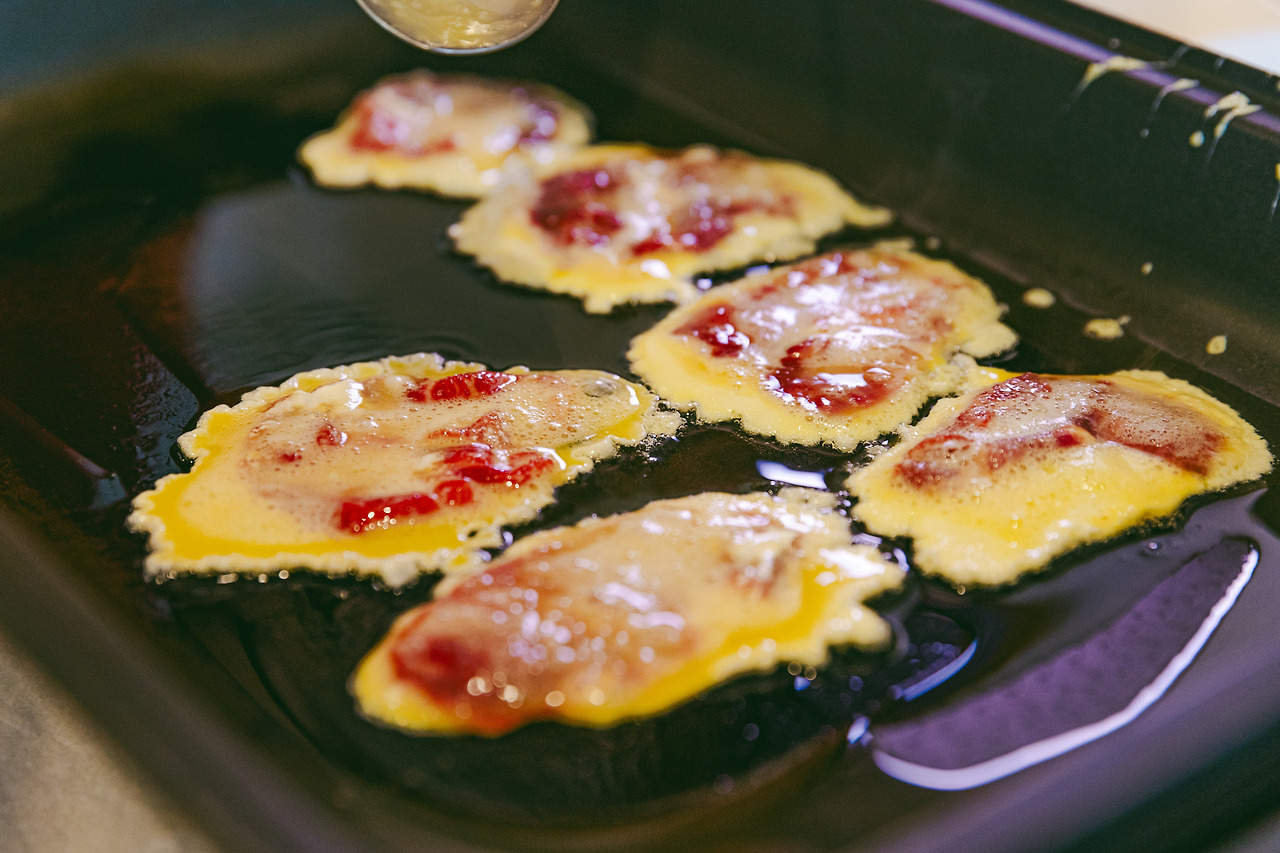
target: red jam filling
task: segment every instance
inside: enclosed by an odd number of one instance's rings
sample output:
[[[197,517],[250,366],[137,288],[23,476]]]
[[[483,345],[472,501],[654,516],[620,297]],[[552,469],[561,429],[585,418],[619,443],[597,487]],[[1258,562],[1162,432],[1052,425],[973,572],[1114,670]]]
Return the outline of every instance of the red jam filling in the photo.
[[[440,509],[440,503],[433,494],[416,492],[407,495],[346,501],[342,504],[339,514],[339,527],[352,533],[359,533],[385,526],[387,522],[411,516],[428,514]]]
[[[733,231],[736,217],[750,211],[767,209],[767,205],[754,201],[741,201],[725,203],[717,203],[704,200],[698,200],[691,203],[685,211],[674,216],[649,237],[632,248],[632,254],[637,256],[663,250],[702,252],[714,247]]]
[[[433,401],[442,401],[490,396],[518,380],[519,376],[493,371],[476,371],[448,376],[435,380],[423,380],[408,387],[405,392],[405,396],[412,401],[423,403],[429,399]]]
[[[672,629],[666,622],[647,626],[627,621],[633,610],[625,600],[602,602],[597,587],[618,575],[591,571],[548,571],[537,567],[549,558],[541,553],[537,556],[500,560],[426,606],[392,641],[389,652],[395,678],[422,690],[436,706],[448,714],[465,705],[469,729],[495,734],[556,714],[545,699],[552,690],[566,691],[584,668],[607,668],[613,671],[638,672],[645,666],[642,648],[653,650],[660,661],[680,657],[695,643],[695,628]],[[574,559],[572,544],[552,563]],[[772,578],[752,578],[749,582],[767,587]]]
[[[477,674],[492,671],[490,654],[471,639],[415,631],[425,620],[425,611],[390,649],[390,657],[395,679],[415,685],[441,706],[451,709],[461,702],[471,705],[477,699],[468,693],[468,685]],[[491,701],[480,705],[471,722],[483,731],[514,727],[517,721],[508,719],[514,714],[508,704]]]
[[[1120,389],[1108,383],[1099,383],[1092,396],[1091,405],[1085,414],[1075,420],[1077,425],[1099,440],[1114,442],[1161,458],[1180,468],[1202,476],[1207,474],[1214,457],[1220,449],[1225,439],[1221,432],[1204,416],[1158,398],[1150,398]]]
[[[945,313],[946,304],[881,281],[896,269],[860,267],[840,252],[798,264],[753,285],[748,294],[753,309],[773,313],[767,306],[775,302],[803,318],[813,314],[815,323],[845,327],[868,326],[894,329],[912,343],[930,344],[951,334],[953,326]],[[880,344],[870,353],[844,347],[838,335],[817,334],[791,346],[780,356],[772,356],[763,345],[763,357],[777,359],[765,366],[764,387],[811,410],[836,416],[879,405],[893,396],[916,371],[921,356],[913,346]],[[712,358],[738,357],[753,344],[750,324],[739,321],[734,305],[716,304],[701,309],[673,333],[702,342]],[[824,309],[799,294],[823,279],[830,285],[822,291]],[[804,327],[809,319],[792,320],[790,325]],[[839,316],[838,322],[829,320],[833,313]]]
[[[815,369],[813,361],[825,346],[824,340],[811,338],[788,349],[778,365],[769,374],[777,391],[792,398],[805,401],[822,413],[836,415],[875,405],[890,397],[901,383],[885,365],[835,367],[824,365],[825,369]]]
[[[718,244],[734,231],[738,216],[753,212],[762,212],[772,216],[790,217],[795,215],[795,199],[788,194],[778,198],[756,197],[729,199],[692,198],[684,210],[673,212],[655,232],[632,248],[632,254],[638,256],[658,251],[705,252]],[[677,163],[672,180],[675,186],[722,185],[736,183],[737,170],[733,167],[738,158],[728,155],[721,160]]]
[[[499,412],[487,412],[465,427],[445,427],[434,431],[427,436],[428,440],[497,446],[505,446],[510,443],[504,416]]]
[[[444,507],[471,504],[475,499],[473,485],[510,488],[519,487],[553,466],[554,460],[544,451],[528,449],[524,450],[501,451],[484,444],[472,444],[445,449],[439,470],[443,477],[431,490],[400,495],[353,499],[343,502],[338,513],[338,525],[340,529],[356,534],[384,527],[393,522],[433,513]]]
[[[559,127],[559,119],[556,104],[533,97],[529,103],[529,119],[521,125],[518,145],[535,145],[547,142],[553,138]],[[518,95],[528,95],[524,90],[515,90]]]
[[[317,431],[315,440],[318,445],[323,446],[339,447],[344,445],[348,438],[348,434],[344,431],[339,430],[332,422],[326,421]]]
[[[607,244],[612,236],[622,229],[622,222],[609,204],[620,186],[620,179],[605,169],[588,169],[554,175],[543,181],[538,199],[531,210],[531,219],[534,224],[548,233],[561,245],[582,244],[592,246]]]
[[[543,180],[538,198],[531,211],[531,221],[561,244],[597,246],[607,244],[624,226],[613,203],[625,178],[604,168],[596,168],[558,174]],[[685,209],[672,214],[656,228],[652,234],[630,248],[633,257],[660,251],[705,252],[721,242],[734,230],[737,217],[758,210],[779,216],[794,215],[794,200],[788,196],[777,200],[766,201],[756,198],[733,200],[692,199]],[[706,181],[725,180],[716,170],[698,165],[682,164],[670,179],[676,186]]]
[[[824,338],[810,338],[789,348],[776,366],[767,373],[766,386],[791,399],[803,400],[822,413],[837,415],[878,404],[892,395],[901,383],[887,363],[867,366],[842,366],[835,368],[821,363],[820,357],[827,344]],[[708,349],[710,356],[718,358],[737,356],[751,344],[751,337],[736,326],[734,308],[729,305],[709,305],[676,330],[675,334],[701,341]],[[904,349],[902,355],[908,364],[917,357]]]
[[[421,689],[439,707],[449,712],[464,704],[469,710],[468,727],[492,733],[508,730],[535,716],[547,716],[545,702],[513,703],[501,698],[508,679],[521,682],[527,690],[528,669],[520,659],[511,657],[512,646],[521,646],[521,617],[512,617],[499,625],[487,614],[500,612],[507,616],[512,601],[519,601],[525,614],[537,614],[539,583],[533,578],[520,578],[506,566],[486,570],[490,587],[469,580],[446,597],[425,607],[417,618],[396,638],[389,651],[395,678]],[[459,608],[481,614],[485,622],[468,632],[466,624],[443,630],[433,617],[454,612]],[[534,597],[531,602],[523,595],[526,588]]]
[[[315,442],[318,447],[340,447],[346,444],[349,437],[345,431],[340,430],[330,421],[326,420],[317,430],[315,436]],[[295,463],[302,459],[304,455],[303,449],[297,448],[283,451],[277,454],[278,460],[283,463]]]
[[[484,444],[472,444],[453,448],[445,451],[444,464],[453,475],[473,482],[491,485],[498,484],[513,487],[525,484],[534,476],[552,466],[553,460],[543,451],[530,449],[510,451],[504,454]]]
[[[737,355],[747,348],[751,342],[750,337],[734,325],[734,309],[728,305],[721,304],[708,306],[702,310],[688,322],[675,330],[675,334],[696,339],[707,345],[713,357],[725,357]]]
[[[981,391],[974,399],[967,408],[957,415],[953,425],[958,428],[979,428],[986,427],[1015,401],[1036,397],[1048,400],[1052,397],[1053,388],[1048,381],[1035,374],[1027,373],[1002,382]]]
[[[385,85],[361,98],[355,106],[355,126],[350,141],[352,149],[375,152],[395,152],[410,156],[422,156],[457,151],[457,141],[448,133],[432,134],[427,130],[435,119],[432,101],[445,91],[422,81],[397,81]],[[530,98],[525,105],[525,118],[518,124],[518,145],[540,144],[552,138],[558,130],[558,117],[554,103]],[[516,98],[527,99],[529,93],[517,88],[513,93]]]
[[[429,100],[436,92],[431,87],[417,86],[406,83],[395,83],[362,97],[355,107],[356,121],[350,144],[353,149],[376,152],[396,152],[413,156],[448,152],[456,149],[456,144],[452,137],[446,135],[429,142],[414,142],[415,135],[420,135],[424,126],[422,110],[429,110]]]
[[[986,441],[961,432],[951,432],[928,437],[915,447],[897,467],[898,475],[911,485],[920,488],[941,482],[958,474],[966,464],[976,464],[981,471],[992,472],[1033,452],[1078,446],[1086,441],[1083,431],[1073,426],[1062,426],[1043,433],[1002,441]]]
[[[984,390],[953,420],[947,432],[927,437],[910,450],[896,468],[897,475],[914,487],[921,488],[941,483],[971,469],[987,475],[1030,454],[1081,445],[1090,440],[1116,443],[1158,457],[1192,473],[1204,475],[1225,438],[1204,415],[1151,395],[1123,388],[1106,381],[1051,380],[1034,374],[1024,374]],[[999,439],[985,437],[982,432],[1000,421],[1029,415],[1040,415],[1045,427],[1041,431]],[[1045,402],[1057,399],[1068,413],[1056,418],[1045,418],[1039,410]]]

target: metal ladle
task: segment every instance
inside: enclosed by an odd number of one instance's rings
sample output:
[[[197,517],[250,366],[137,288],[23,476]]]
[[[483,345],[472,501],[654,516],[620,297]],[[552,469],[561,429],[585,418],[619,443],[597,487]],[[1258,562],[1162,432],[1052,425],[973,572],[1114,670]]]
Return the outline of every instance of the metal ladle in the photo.
[[[558,0],[357,0],[362,8],[384,28],[413,45],[432,52],[447,54],[476,54],[494,51],[511,45],[527,37],[542,25],[557,5]]]

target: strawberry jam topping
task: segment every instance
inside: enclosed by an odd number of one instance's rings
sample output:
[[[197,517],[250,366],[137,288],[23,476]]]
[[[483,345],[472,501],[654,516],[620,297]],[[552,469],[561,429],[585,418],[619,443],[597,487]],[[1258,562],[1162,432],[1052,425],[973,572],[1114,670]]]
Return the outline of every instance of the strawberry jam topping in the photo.
[[[768,367],[764,379],[766,387],[793,400],[803,401],[807,406],[827,414],[841,414],[880,403],[894,393],[902,384],[888,359],[864,366],[834,365],[825,357],[830,347],[830,339],[818,335],[789,347],[775,366]],[[675,334],[701,341],[714,358],[739,356],[752,344],[751,337],[739,327],[733,306],[718,304],[706,306],[686,323],[675,330]],[[898,361],[909,366],[918,357],[904,348],[894,353]]]
[[[333,422],[326,419],[317,429],[315,435],[315,444],[321,448],[344,446],[349,438],[348,433],[339,429]],[[295,445],[277,453],[277,459],[283,463],[295,463],[303,459],[305,454],[302,447]]]
[[[553,466],[553,460],[547,451],[531,449],[508,451],[500,451],[483,444],[472,444],[453,448],[443,452],[443,463],[447,470],[463,480],[489,485],[501,485],[511,487],[523,485],[535,476]]]
[[[413,123],[394,113],[363,107],[357,110],[358,123],[350,141],[351,147],[357,150],[376,152],[395,152],[412,156],[421,156],[451,152],[457,150],[457,143],[450,137],[441,138],[426,144],[415,144],[411,142]]]
[[[493,672],[490,653],[475,643],[473,638],[414,631],[427,617],[425,612],[391,649],[390,658],[395,678],[418,687],[443,707],[454,708],[461,702],[474,707],[474,698],[467,690],[480,673]],[[507,703],[483,703],[472,716],[479,730],[493,731],[512,727],[515,721],[507,719],[515,714]]]
[[[724,357],[738,355],[751,343],[750,337],[734,325],[734,309],[728,305],[720,304],[708,306],[697,314],[688,322],[675,330],[675,334],[700,340],[708,347],[713,357]]]
[[[651,236],[632,247],[632,254],[637,256],[663,250],[702,252],[714,247],[733,231],[736,217],[746,212],[769,209],[764,204],[754,201],[716,202],[700,199],[692,202],[686,210],[663,223]]]
[[[355,150],[379,153],[391,152],[414,157],[452,152],[472,144],[467,137],[482,137],[486,150],[496,154],[495,147],[508,149],[516,146],[541,144],[554,137],[559,127],[557,107],[553,101],[537,97],[521,87],[506,92],[499,87],[473,84],[445,85],[424,77],[408,77],[384,83],[361,97],[354,106],[354,127],[349,144]]]
[[[918,489],[944,482],[965,473],[985,475],[1033,454],[1098,442],[1119,444],[1158,457],[1186,471],[1205,476],[1225,437],[1207,417],[1173,402],[1104,380],[1082,380],[1025,374],[985,389],[940,433],[927,437],[914,446],[896,467],[897,476]]]
[[[389,655],[395,677],[423,691],[436,706],[451,713],[464,706],[467,729],[494,735],[534,720],[556,716],[555,708],[585,683],[608,688],[608,678],[599,672],[641,674],[655,660],[675,660],[695,643],[696,627],[686,626],[675,602],[665,602],[644,583],[626,582],[628,576],[609,567],[599,570],[564,570],[568,562],[590,554],[571,542],[555,553],[501,559],[425,606],[391,643]],[[553,690],[560,695],[560,703],[547,701]],[[752,578],[752,583],[767,584],[769,580]]]
[[[395,152],[414,156],[455,150],[457,144],[449,134],[431,138],[430,127],[434,120],[433,100],[440,94],[434,86],[420,82],[398,81],[386,84],[362,97],[355,106],[355,128],[349,143],[354,149],[375,152]]]
[[[430,440],[438,442],[477,444],[500,446],[509,444],[509,439],[506,421],[503,414],[499,412],[487,412],[465,427],[448,426],[433,431],[426,437]]]
[[[508,678],[521,681],[526,691],[529,686],[526,673],[507,672],[520,661],[511,659],[510,650],[519,640],[519,634],[508,636],[505,624],[498,624],[490,614],[507,613],[513,601],[519,601],[521,611],[536,614],[536,597],[532,602],[522,596],[525,588],[536,596],[538,591],[532,578],[518,578],[502,568],[487,572],[491,586],[468,583],[445,598],[427,606],[390,647],[390,658],[395,678],[419,688],[442,709],[468,708],[468,726],[476,731],[496,733],[514,728],[523,721],[548,714],[531,713],[534,707],[546,708],[545,702],[524,704],[524,693],[513,685],[508,690]],[[476,630],[467,631],[465,625],[450,630],[439,628],[432,617],[461,609],[470,610],[488,617]],[[521,624],[517,617],[510,620],[517,626]],[[514,587],[517,595],[509,595]]]
[[[483,397],[492,395],[518,380],[519,376],[495,371],[477,371],[447,376],[437,380],[424,380],[411,385],[405,392],[406,397],[415,402],[424,403],[429,399],[433,401],[442,401]]]
[[[440,508],[440,503],[432,493],[415,492],[411,494],[384,498],[375,498],[345,501],[342,505],[339,514],[339,527],[352,533],[360,533],[385,526],[388,522],[411,516],[424,515],[434,512]]]
[[[1206,417],[1160,398],[1141,396],[1103,381],[1094,391],[1088,409],[1074,421],[1076,425],[1100,441],[1110,441],[1159,457],[1180,468],[1202,476],[1207,474],[1214,457],[1223,446],[1224,436]]]
[[[472,503],[475,499],[474,486],[518,488],[554,466],[554,460],[548,451],[529,449],[504,451],[482,444],[470,444],[441,450],[439,467],[432,467],[442,478],[432,489],[407,494],[354,499],[343,502],[338,513],[338,527],[354,534],[388,526],[400,520],[434,513],[443,507],[460,506]]]
[[[871,366],[835,365],[824,363],[822,356],[829,343],[827,339],[815,336],[789,348],[778,365],[767,374],[775,390],[793,399],[799,400],[825,414],[838,415],[878,404],[892,395],[901,384],[886,362]]]
[[[929,437],[916,446],[899,465],[897,470],[900,477],[913,486],[921,488],[943,481],[960,473],[965,465],[975,465],[982,471],[993,472],[1027,455],[1040,451],[1069,448],[1086,443],[1086,433],[1073,426],[1060,426],[1041,434],[1021,436],[1016,439],[1000,441],[985,441],[961,432],[950,432]]]
[[[1053,388],[1047,380],[1035,374],[1027,373],[1002,382],[985,389],[977,395],[967,408],[957,415],[954,425],[958,428],[983,428],[991,424],[993,420],[1019,401],[1029,401],[1037,398],[1046,401],[1052,398]]]
[[[527,121],[521,124],[518,139],[518,144],[524,146],[542,144],[553,138],[559,128],[559,117],[555,107],[552,103],[532,96],[529,103],[529,116]],[[528,95],[524,90],[516,90],[517,94]]]
[[[530,213],[532,222],[563,245],[581,244],[591,246],[607,244],[612,236],[622,229],[622,221],[610,206],[623,180],[606,169],[588,169],[554,175],[542,181],[539,197]]]
[[[738,217],[756,211],[779,217],[795,216],[795,200],[789,196],[775,197],[761,191],[743,198],[708,196],[708,186],[737,185],[739,173],[722,161],[689,163],[669,157],[663,161],[668,169],[661,177],[656,200],[648,199],[648,176],[642,179],[646,187],[644,208],[634,211],[648,226],[648,234],[627,249],[633,258],[660,251],[705,252],[720,243],[736,229]],[[553,175],[542,182],[538,197],[531,210],[531,221],[562,245],[600,246],[610,243],[624,227],[617,194],[630,182],[628,176],[616,168],[596,167]]]
[[[757,374],[762,388],[808,412],[837,417],[892,403],[920,376],[923,362],[943,359],[957,334],[949,313],[957,307],[944,282],[918,275],[893,256],[832,252],[752,280],[749,287],[739,288],[729,300],[696,308],[672,334],[700,342],[710,358],[739,358],[742,369]]]
[[[315,440],[317,444],[321,446],[340,447],[346,443],[348,436],[347,432],[339,430],[331,421],[326,421],[317,431]]]

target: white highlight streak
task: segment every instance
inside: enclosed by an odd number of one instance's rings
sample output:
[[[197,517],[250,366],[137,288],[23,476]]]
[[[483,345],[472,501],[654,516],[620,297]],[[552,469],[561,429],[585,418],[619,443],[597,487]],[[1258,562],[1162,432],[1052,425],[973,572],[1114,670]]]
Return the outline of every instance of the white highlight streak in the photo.
[[[899,780],[922,787],[940,790],[963,790],[986,784],[1063,754],[1108,734],[1131,722],[1161,697],[1198,654],[1251,578],[1260,556],[1255,549],[1225,594],[1214,606],[1195,634],[1152,683],[1143,688],[1124,709],[1101,720],[1024,746],[1006,754],[969,767],[953,769],[942,769],[923,766],[874,750],[873,759],[880,769]]]

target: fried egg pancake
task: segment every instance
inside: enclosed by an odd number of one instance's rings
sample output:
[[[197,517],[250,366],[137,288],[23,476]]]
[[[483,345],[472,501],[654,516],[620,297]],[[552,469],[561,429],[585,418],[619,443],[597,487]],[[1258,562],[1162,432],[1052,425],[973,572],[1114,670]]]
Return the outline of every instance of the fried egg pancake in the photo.
[[[886,224],[889,212],[860,204],[828,175],[797,163],[763,159],[703,145],[673,152],[637,145],[599,145],[579,148],[549,166],[508,174],[501,187],[466,213],[450,232],[459,251],[471,255],[505,281],[578,296],[588,312],[605,313],[619,304],[691,299],[696,293],[692,278],[699,273],[738,267],[760,260],[790,259],[812,251],[816,240],[849,224],[870,227]]]
[[[501,526],[530,519],[554,499],[554,489],[625,445],[636,444],[650,434],[674,432],[679,416],[656,409],[657,399],[646,389],[595,369],[533,372],[520,367],[497,373],[477,364],[447,362],[432,353],[300,373],[280,385],[249,391],[235,407],[219,406],[203,414],[196,429],[179,438],[180,449],[195,462],[190,472],[167,476],[135,499],[129,526],[150,534],[151,552],[145,561],[148,572],[255,572],[302,567],[337,573],[377,574],[393,585],[404,584],[425,570],[451,570],[484,557],[482,549],[502,545]]]
[[[1255,479],[1271,469],[1272,459],[1264,441],[1235,411],[1188,383],[1154,371],[1130,370],[1106,376],[1017,375],[987,370],[981,387],[959,398],[940,401],[918,425],[905,431],[904,440],[849,477],[848,488],[857,499],[853,514],[877,534],[913,538],[915,566],[962,586],[1006,584],[1080,545],[1108,539],[1144,522],[1171,514],[1189,497]]]
[[[883,646],[891,636],[887,623],[861,602],[900,585],[904,570],[869,546],[851,544],[847,519],[836,512],[834,496],[817,490],[790,488],[778,495],[709,493],[655,502],[639,510],[527,536],[483,569],[446,578],[433,601],[404,613],[353,675],[352,690],[363,713],[375,720],[414,732],[469,732],[494,736],[539,719],[598,726],[661,712],[738,673],[771,669],[783,661],[815,666],[825,663],[830,645]]]
[[[950,265],[900,249],[840,250],[712,289],[694,302],[679,308],[633,341],[628,354],[634,371],[653,389],[676,406],[695,409],[698,419],[709,421],[739,420],[745,429],[786,442],[829,445],[846,451],[908,422],[929,398],[959,391],[974,366],[972,358],[955,358],[960,353],[975,357],[992,355],[1012,347],[1017,336],[999,321],[1001,309],[985,285]]]
[[[528,158],[536,162],[551,159],[557,147],[584,145],[591,137],[591,117],[586,108],[563,93],[548,86],[460,74],[440,75],[421,70],[385,79],[359,95],[334,128],[309,138],[299,150],[299,158],[322,186],[345,188],[371,184],[390,189],[407,188],[426,190],[453,197],[477,198],[496,187],[501,167],[514,158]]]

